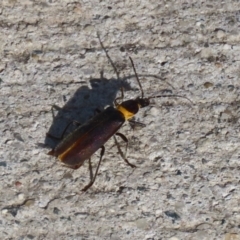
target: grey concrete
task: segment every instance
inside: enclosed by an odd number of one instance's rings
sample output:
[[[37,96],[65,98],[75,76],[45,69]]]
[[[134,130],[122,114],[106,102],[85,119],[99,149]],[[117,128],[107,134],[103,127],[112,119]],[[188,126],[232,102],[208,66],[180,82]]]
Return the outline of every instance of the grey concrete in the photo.
[[[0,193],[0,239],[106,239],[185,240],[208,239],[235,240],[240,239],[239,139],[240,135],[239,105],[240,47],[240,1],[91,1],[2,0],[0,4],[0,79],[0,135],[0,174],[1,178]],[[120,93],[120,87],[124,87],[125,99],[134,98],[140,94],[128,56],[133,58],[146,95],[151,96],[164,92],[185,96],[192,100],[194,104],[183,98],[166,98],[152,100],[151,106],[142,109],[136,117],[137,121],[145,123],[147,127],[136,127],[133,131],[127,122],[121,130],[129,139],[128,160],[138,166],[134,171],[123,161],[119,155],[113,139],[106,143],[106,153],[94,186],[82,195],[81,190],[89,181],[88,164],[75,171],[62,166],[58,160],[46,154],[57,143],[46,137],[46,132],[59,136],[67,123],[74,119],[83,122],[93,115],[96,108],[105,109]],[[120,74],[118,79],[97,37],[98,30],[104,45]],[[61,108],[53,121],[51,110],[53,103]],[[98,163],[99,155],[99,151],[91,157],[94,165]]]

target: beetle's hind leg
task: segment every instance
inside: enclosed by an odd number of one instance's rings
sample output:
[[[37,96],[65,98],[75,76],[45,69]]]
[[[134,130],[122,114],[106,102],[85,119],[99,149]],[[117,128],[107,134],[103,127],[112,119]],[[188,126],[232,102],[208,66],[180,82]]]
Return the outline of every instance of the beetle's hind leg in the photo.
[[[125,150],[125,154],[123,154],[123,153],[118,142],[117,141],[115,136],[114,137],[119,153],[124,160],[130,167],[135,168],[136,168],[136,166],[128,161],[126,157],[128,146],[128,140],[126,136],[121,133],[116,133],[115,135],[116,135],[122,138],[122,139],[126,144]]]
[[[105,147],[103,146],[102,145],[101,150],[100,157],[97,168],[94,175],[93,174],[92,168],[91,159],[89,159],[89,167],[90,177],[90,181],[82,190],[82,191],[86,191],[94,184],[96,177],[98,173],[99,168],[104,154],[105,152]]]

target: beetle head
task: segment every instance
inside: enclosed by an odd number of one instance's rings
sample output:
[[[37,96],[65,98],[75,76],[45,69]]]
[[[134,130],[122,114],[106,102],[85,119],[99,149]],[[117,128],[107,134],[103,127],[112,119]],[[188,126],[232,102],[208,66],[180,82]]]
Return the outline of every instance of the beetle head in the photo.
[[[140,108],[145,108],[143,107],[149,106],[150,102],[148,98],[137,98],[136,100]]]

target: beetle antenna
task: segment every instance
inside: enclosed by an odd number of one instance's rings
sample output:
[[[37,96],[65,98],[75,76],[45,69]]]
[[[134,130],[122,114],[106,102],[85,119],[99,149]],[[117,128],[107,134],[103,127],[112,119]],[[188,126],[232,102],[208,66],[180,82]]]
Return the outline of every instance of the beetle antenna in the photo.
[[[188,98],[184,96],[178,95],[174,95],[176,94],[172,95],[160,95],[156,96],[148,97],[148,99],[154,98],[169,97],[173,97],[182,98],[186,99],[194,105],[194,103]]]
[[[99,40],[100,44],[108,59],[113,68],[115,73],[117,77],[118,80],[120,78],[120,74],[113,62],[108,53],[108,52],[103,44],[102,40],[101,42],[100,34],[101,33],[97,32],[97,36]]]
[[[142,94],[141,98],[144,98],[144,94],[141,83],[138,77],[134,64],[132,59],[129,55],[129,58],[131,62],[135,75],[139,85],[141,92],[141,96]]]

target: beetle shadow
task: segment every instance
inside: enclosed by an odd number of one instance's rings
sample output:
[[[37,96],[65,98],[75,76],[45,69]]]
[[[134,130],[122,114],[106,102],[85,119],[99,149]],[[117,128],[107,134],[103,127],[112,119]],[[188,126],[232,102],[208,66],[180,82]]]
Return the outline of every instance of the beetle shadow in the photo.
[[[74,94],[66,103],[62,108],[56,107],[58,106],[53,106],[52,110],[53,114],[53,120],[45,138],[44,145],[53,149],[55,148],[57,144],[61,141],[61,136],[63,138],[75,129],[78,125],[83,124],[95,115],[98,110],[102,111],[107,105],[113,106],[113,103],[116,98],[118,92],[122,87],[126,92],[132,89],[128,83],[122,79],[110,79],[104,78],[102,73],[101,78],[96,78],[90,79],[90,87],[86,86],[81,86]],[[66,131],[63,137],[62,135],[66,128]],[[77,125],[73,123],[75,122],[79,123]]]

